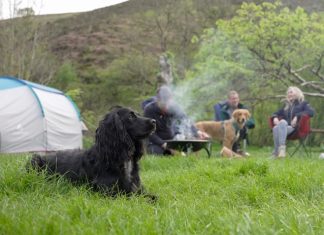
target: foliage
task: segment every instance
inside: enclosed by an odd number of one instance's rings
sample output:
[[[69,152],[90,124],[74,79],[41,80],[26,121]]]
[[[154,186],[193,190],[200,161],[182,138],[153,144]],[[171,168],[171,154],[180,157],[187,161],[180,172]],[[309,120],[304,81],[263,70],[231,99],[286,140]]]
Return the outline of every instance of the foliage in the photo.
[[[292,158],[280,160],[269,160],[265,149],[256,149],[251,152],[255,156],[245,160],[233,159],[207,158],[203,152],[189,157],[160,158],[146,155],[141,162],[141,174],[142,180],[148,191],[159,196],[158,202],[152,205],[142,196],[110,198],[91,191],[88,187],[73,185],[60,177],[51,177],[31,171],[26,173],[25,164],[30,155],[0,155],[0,234],[14,235],[25,234],[189,234],[273,234],[277,233],[288,234],[320,234],[324,227],[323,209],[324,181],[324,166],[318,156],[310,158]]]
[[[115,60],[108,68],[96,72],[94,79],[99,79],[94,82],[89,79],[88,83],[80,85],[83,92],[81,95],[83,101],[88,110],[92,110],[97,114],[104,114],[109,111],[112,106],[119,105],[128,106],[140,111],[140,104],[146,97],[150,96],[155,92],[156,76],[158,69],[155,62],[158,59],[153,58],[149,55],[137,54],[130,54]]]
[[[34,12],[33,8],[29,7],[24,8],[18,9],[17,14],[17,16],[22,17],[28,16],[35,15],[35,10]]]
[[[277,2],[273,3],[265,2],[258,5],[254,3],[243,3],[235,16],[231,19],[218,20],[215,28],[206,29],[200,37],[194,37],[192,42],[201,44],[196,56],[194,68],[187,73],[190,78],[190,89],[194,95],[194,100],[201,100],[199,104],[193,102],[188,109],[192,113],[205,113],[209,111],[209,118],[213,117],[212,105],[224,98],[228,90],[235,89],[240,93],[241,100],[250,107],[257,122],[257,128],[252,131],[252,143],[261,145],[271,143],[271,133],[264,130],[269,129],[267,122],[268,117],[281,106],[279,99],[284,97],[287,87],[291,85],[297,85],[301,87],[306,95],[320,98],[309,99],[320,117],[323,113],[324,81],[323,75],[324,35],[324,18],[317,14],[308,14],[302,8],[298,7],[293,11]],[[319,127],[321,122],[315,119],[314,126]]]
[[[280,2],[270,3],[266,2],[259,5],[243,3],[240,10],[237,11],[237,15],[230,20],[219,20],[217,23],[218,29],[224,33],[236,43],[240,44],[247,48],[256,61],[252,69],[260,74],[259,79],[261,83],[275,82],[284,85],[285,89],[288,85],[297,85],[303,87],[305,91],[309,91],[314,96],[324,97],[324,86],[323,88],[324,77],[321,75],[324,71],[322,67],[324,51],[324,18],[316,14],[307,14],[302,8],[298,7],[293,12],[286,7],[282,8]]]
[[[249,61],[249,65],[255,63],[254,59],[246,49],[246,48],[234,43],[223,34],[215,29],[211,28],[205,30],[203,35],[199,38],[193,38],[193,43],[199,43],[200,47],[195,57],[195,61],[193,69],[187,71],[186,75],[188,79],[177,84],[179,88],[176,90],[182,90],[180,101],[190,115],[196,120],[214,120],[214,114],[213,106],[218,102],[226,99],[227,92],[230,90],[236,90],[240,93],[242,101],[245,101],[245,105],[252,106],[254,102],[250,98],[253,91],[255,72],[243,63]]]
[[[41,28],[42,25],[35,21],[35,17],[30,15],[7,21],[0,21],[0,74],[5,75],[14,76],[28,80],[45,84],[49,83],[53,77],[53,74],[56,67],[56,59],[52,54],[48,52],[47,43],[45,40],[41,40],[44,32]]]
[[[78,76],[71,62],[66,61],[66,62],[59,67],[57,71],[54,79],[51,85],[58,88],[59,89],[66,91],[70,88],[68,87],[73,87],[78,80]]]

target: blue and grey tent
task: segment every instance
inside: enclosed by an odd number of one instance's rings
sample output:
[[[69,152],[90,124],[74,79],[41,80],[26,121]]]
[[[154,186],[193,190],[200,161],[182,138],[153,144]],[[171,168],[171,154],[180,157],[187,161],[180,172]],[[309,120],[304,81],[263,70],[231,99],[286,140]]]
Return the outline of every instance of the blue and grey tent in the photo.
[[[56,89],[27,81],[10,77],[0,77],[0,152],[9,153],[39,151],[55,151],[60,150],[82,148],[82,132],[84,124],[81,119],[79,110],[72,100],[61,91]]]

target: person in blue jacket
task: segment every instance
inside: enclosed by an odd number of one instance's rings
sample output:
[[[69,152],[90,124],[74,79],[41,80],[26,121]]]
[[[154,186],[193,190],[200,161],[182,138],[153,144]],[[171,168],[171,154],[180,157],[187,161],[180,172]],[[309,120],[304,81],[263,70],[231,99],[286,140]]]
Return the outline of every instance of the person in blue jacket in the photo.
[[[227,96],[227,100],[223,101],[220,102],[215,105],[214,104],[215,121],[222,121],[231,119],[232,113],[237,109],[247,109],[247,107],[243,105],[240,101],[239,95],[236,91],[232,90],[228,92]],[[251,117],[246,123],[245,127],[241,130],[240,131],[240,136],[238,140],[233,144],[232,150],[236,153],[244,155],[246,154],[245,151],[241,150],[240,147],[240,141],[242,140],[246,140],[247,142],[247,129],[253,129],[255,126],[255,122],[253,118]]]
[[[273,153],[273,157],[286,157],[286,139],[288,135],[292,133],[295,129],[299,119],[303,115],[308,115],[312,118],[314,114],[314,110],[307,101],[304,100],[304,95],[302,91],[297,87],[292,86],[287,89],[287,93],[286,97],[284,101],[284,106],[276,112],[272,114],[272,118],[274,126],[272,130],[273,130],[274,149]]]

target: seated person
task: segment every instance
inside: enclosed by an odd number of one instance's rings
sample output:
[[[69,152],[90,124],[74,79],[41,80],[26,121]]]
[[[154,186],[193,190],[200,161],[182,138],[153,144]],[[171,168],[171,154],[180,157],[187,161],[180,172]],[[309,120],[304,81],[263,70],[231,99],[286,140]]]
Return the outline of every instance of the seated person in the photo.
[[[225,101],[220,102],[214,106],[215,116],[215,120],[217,121],[221,121],[228,120],[231,118],[232,114],[235,109],[247,109],[244,105],[240,103],[239,94],[235,91],[233,90],[228,93],[228,99]],[[246,127],[241,130],[240,131],[240,136],[238,140],[234,143],[232,150],[236,153],[245,155],[246,153],[240,149],[240,141],[244,139],[247,140],[247,129],[253,129],[255,126],[254,120],[255,119],[251,118],[246,122]]]
[[[141,103],[141,107],[144,112],[145,108],[145,107],[151,103],[156,101],[157,100],[156,96],[153,96],[145,100]]]
[[[151,102],[144,107],[144,116],[147,117],[152,118],[156,120],[156,132],[149,136],[148,140],[147,151],[149,154],[166,155],[173,155],[174,153],[173,149],[168,149],[166,140],[170,140],[174,139],[178,134],[179,136],[180,125],[183,120],[188,120],[185,114],[179,106],[173,101],[171,89],[166,86],[161,86],[158,90],[155,101]],[[206,134],[205,134],[198,130],[192,125],[188,128],[191,129],[192,137],[195,138],[206,138]]]
[[[274,146],[274,150],[272,154],[273,157],[277,157],[282,158],[286,157],[286,140],[287,136],[294,132],[297,126],[298,121],[302,115],[307,115],[313,117],[314,113],[314,109],[311,107],[307,101],[305,101],[303,92],[297,87],[292,86],[287,89],[286,98],[284,101],[285,105],[276,112],[272,114],[273,122],[274,126],[272,130],[273,134]]]

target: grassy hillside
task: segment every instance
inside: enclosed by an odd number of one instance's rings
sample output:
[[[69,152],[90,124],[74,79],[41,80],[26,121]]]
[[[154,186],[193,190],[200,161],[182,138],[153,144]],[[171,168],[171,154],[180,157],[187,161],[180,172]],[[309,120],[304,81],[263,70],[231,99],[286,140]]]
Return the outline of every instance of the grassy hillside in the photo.
[[[179,54],[180,45],[183,35],[180,30],[190,30],[187,40],[190,40],[192,36],[199,34],[204,28],[209,27],[214,24],[217,19],[232,16],[237,8],[244,1],[236,0],[229,1],[219,0],[204,0],[199,3],[194,2],[190,6],[186,0],[176,1],[165,0],[161,1],[141,0],[133,0],[116,5],[85,13],[56,15],[49,16],[46,18],[43,17],[42,21],[48,21],[45,27],[50,29],[48,34],[51,50],[62,60],[68,59],[80,65],[79,69],[83,70],[90,66],[97,66],[104,68],[113,61],[133,51],[139,51],[157,56],[165,50],[160,46],[159,29],[156,21],[161,21],[161,28],[165,27],[166,35],[169,45],[167,49]],[[324,10],[324,3],[320,1],[304,1],[297,0],[293,1],[283,1],[283,3],[292,8],[299,6],[304,7],[310,11],[319,11]],[[183,12],[175,9],[185,8],[190,14],[186,15],[186,22],[182,22]],[[165,22],[165,17],[169,17],[169,22]],[[181,48],[187,50],[191,48]]]
[[[38,175],[33,172],[27,173],[24,166],[30,155],[0,155],[0,234],[12,235],[31,234],[219,234],[321,234],[324,229],[324,219],[323,215],[324,205],[324,166],[317,154],[308,159],[299,157],[276,160],[268,159],[268,149],[255,149],[251,151],[253,157],[245,160],[232,160],[216,158],[207,158],[204,152],[188,157],[161,158],[146,156],[141,162],[142,171],[141,176],[147,190],[159,196],[158,203],[152,204],[141,197],[121,198],[113,199],[93,192],[86,187],[75,187],[62,178],[46,179],[45,175]]]

